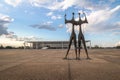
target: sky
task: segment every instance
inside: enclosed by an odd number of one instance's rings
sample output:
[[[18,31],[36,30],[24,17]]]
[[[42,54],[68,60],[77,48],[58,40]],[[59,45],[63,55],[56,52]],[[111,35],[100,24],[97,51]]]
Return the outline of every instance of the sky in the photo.
[[[88,24],[83,24],[82,27],[83,33],[85,37],[86,40],[91,40],[92,44],[92,46],[98,45],[102,47],[112,47],[118,45],[120,45],[120,14],[119,16],[120,10],[120,0],[0,0],[0,45],[7,46],[7,45],[14,46],[22,46],[24,41],[45,41],[49,40],[54,41],[59,40],[57,41],[65,40],[69,40],[71,32],[71,24],[65,24],[64,21],[64,17],[65,13],[68,20],[72,19],[72,15],[73,11],[75,14],[75,18],[77,21],[78,17],[78,13],[81,13],[81,17],[83,21],[84,19],[83,12],[86,13]],[[79,26],[75,26],[76,35],[78,35],[78,30]]]

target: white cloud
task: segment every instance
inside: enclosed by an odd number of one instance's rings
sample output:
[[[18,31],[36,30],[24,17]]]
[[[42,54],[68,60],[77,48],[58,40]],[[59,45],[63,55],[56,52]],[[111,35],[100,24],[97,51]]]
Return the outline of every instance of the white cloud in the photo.
[[[5,2],[9,5],[13,6],[14,7],[18,6],[22,1],[23,0],[5,0]]]
[[[11,31],[9,35],[4,35],[0,36],[0,45],[6,46],[10,46],[17,47],[24,46],[24,42],[27,41],[39,41],[44,39],[42,38],[41,38],[33,36],[19,37],[12,32]]]
[[[68,34],[69,33],[71,33],[72,29],[72,24],[71,23],[67,23],[66,26]],[[74,29],[77,33],[79,29],[79,26],[74,26]]]
[[[24,41],[16,41],[16,39],[8,38],[7,39],[6,35],[2,35],[0,38],[0,45],[7,46],[11,46],[16,47],[23,46]]]
[[[96,4],[90,1],[86,0],[30,0],[26,1],[22,0],[5,0],[6,3],[14,7],[18,6],[21,2],[26,2],[32,5],[32,6],[46,8],[46,9],[55,10],[63,10],[68,9],[68,8],[73,6],[78,7],[84,8],[92,10],[94,9],[98,9],[105,8],[107,4],[104,4],[104,5],[100,3],[101,2],[103,1],[99,1],[99,3]],[[114,2],[114,0],[110,0],[109,2]]]
[[[61,24],[57,27],[62,28],[65,26],[62,24]]]
[[[29,0],[29,1],[32,6],[41,7],[48,7],[49,5],[55,1],[56,0]]]
[[[9,28],[7,28],[9,23],[13,22],[14,20],[14,19],[6,15],[2,14],[0,14],[0,35],[4,34],[8,34],[10,33],[6,30]]]
[[[61,15],[54,15],[53,12],[50,12],[46,14],[48,16],[52,18],[50,19],[56,20],[57,19],[61,19],[62,18]]]
[[[104,31],[102,32],[106,31],[119,30],[120,30],[120,22],[115,22],[114,24],[112,23],[107,22],[110,20],[108,19],[112,19],[114,14],[118,12],[119,10],[120,12],[120,5],[116,6],[115,8],[111,9],[110,8],[108,9],[93,11],[88,15],[87,14],[88,24],[85,25],[82,25],[82,29],[83,27],[84,26],[85,31],[90,33],[94,33]],[[66,26],[67,30],[67,32],[71,32],[72,26],[71,24],[67,24]],[[78,26],[77,27],[76,25],[75,30],[78,31]]]
[[[115,46],[120,46],[120,41],[116,43]]]
[[[38,37],[32,36],[26,36],[24,37],[17,37],[16,40],[19,41],[38,41],[43,39]]]
[[[62,17],[60,15],[54,16],[55,15],[51,16],[51,19],[56,20],[57,19],[61,19]]]
[[[66,9],[69,7],[70,7],[76,3],[74,2],[78,0],[65,0],[61,1],[53,0],[29,0],[30,3],[34,6],[39,7],[43,7],[51,10],[55,10]]]
[[[64,10],[68,9],[68,8],[73,6],[80,7],[88,9],[91,9],[100,8],[98,7],[103,8],[100,6],[97,5],[99,4],[96,5],[89,1],[85,0],[64,0],[60,2],[58,1],[56,1],[53,3],[48,7],[45,7],[52,10]]]
[[[105,4],[104,2],[104,4],[100,3],[104,1],[98,1],[98,3],[96,4],[93,2],[86,0],[26,0],[28,1],[22,0],[5,0],[6,3],[14,7],[18,6],[20,3],[25,2],[31,4],[31,5],[36,7],[40,7],[52,10],[63,10],[68,9],[68,8],[73,6],[78,7],[84,8],[92,10],[97,9],[102,9],[100,8],[104,9],[106,6],[107,5],[108,7],[108,3]],[[110,0],[107,2],[111,2],[111,3],[115,1],[116,0]]]
[[[93,32],[96,31],[94,32],[101,31],[103,30],[104,32],[107,28],[107,30],[114,28],[113,29],[116,27],[112,27],[115,25],[112,23],[110,23],[106,22],[110,20],[108,19],[112,19],[113,15],[119,11],[120,10],[120,6],[116,6],[115,8],[111,9],[107,9],[95,11],[91,13],[89,13],[91,14],[87,16],[89,24],[88,25],[86,28],[86,30],[88,30],[92,32],[93,30]]]
[[[117,32],[118,31],[114,32],[110,35],[113,35],[111,36],[120,35],[120,32],[119,31]],[[120,28],[119,29],[120,31]]]
[[[47,8],[51,10],[63,10],[67,9],[67,8],[72,6],[73,5],[74,5],[76,0],[64,0],[60,2],[55,0],[53,0],[55,1],[49,4],[52,4],[47,7],[44,8]]]
[[[78,0],[64,0],[60,1],[56,0],[28,0],[27,2],[31,4],[32,6],[39,7],[48,8],[46,9],[54,10],[67,9],[67,8],[73,6],[71,5],[76,5],[77,2],[81,2]],[[26,2],[23,0],[5,0],[5,2],[9,5],[10,5],[14,7],[18,6],[21,2]],[[84,2],[82,0],[80,1]]]
[[[48,3],[48,6],[43,6],[46,8],[47,8],[51,10],[63,10],[67,9],[67,8],[72,6],[75,5],[76,5],[77,1],[76,3],[77,0],[65,0],[61,1],[53,0],[53,3],[52,1]],[[78,1],[78,2],[79,2],[80,1]]]
[[[77,0],[65,0],[61,3],[62,5],[61,4],[62,9],[65,9],[63,10],[67,9],[67,8],[72,6],[75,5]],[[79,2],[79,1],[78,0],[78,2]]]
[[[43,29],[51,31],[56,31],[56,28],[54,27],[52,27],[52,22],[50,21],[46,22],[39,24],[34,24],[29,26],[35,28],[39,29]]]
[[[33,6],[46,8],[52,10],[63,10],[67,9],[72,6],[80,7],[92,10],[94,9],[98,9],[105,8],[106,4],[103,5],[103,3],[101,7],[101,3],[95,4],[94,3],[87,0],[61,0],[63,1],[55,0],[29,0],[30,4]]]
[[[116,22],[112,24],[111,27],[108,28],[110,28],[109,31],[119,31],[120,29],[120,22]]]
[[[50,12],[45,15],[49,16],[52,16],[53,14],[53,12]]]
[[[6,35],[5,34],[6,38],[16,39],[17,37],[18,36],[13,33],[15,32],[8,32],[10,33]]]

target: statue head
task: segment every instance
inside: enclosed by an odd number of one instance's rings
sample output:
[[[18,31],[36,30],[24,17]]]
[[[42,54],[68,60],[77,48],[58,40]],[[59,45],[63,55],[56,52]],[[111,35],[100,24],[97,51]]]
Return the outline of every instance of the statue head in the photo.
[[[74,17],[74,12],[72,13],[73,15]]]
[[[66,17],[66,13],[64,16]]]

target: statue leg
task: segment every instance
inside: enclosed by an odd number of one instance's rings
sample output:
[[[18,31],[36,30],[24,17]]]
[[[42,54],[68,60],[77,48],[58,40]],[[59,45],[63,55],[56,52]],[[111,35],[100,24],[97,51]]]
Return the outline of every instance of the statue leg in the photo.
[[[72,42],[73,37],[71,35],[70,39],[68,49],[64,59],[67,59],[67,56],[69,52]]]
[[[87,59],[90,59],[90,57],[89,57],[86,45],[85,39],[83,35],[82,34],[82,39],[84,47],[87,57]]]
[[[76,39],[76,35],[74,35],[74,44],[76,57],[77,60],[77,48],[76,43],[77,43]]]
[[[78,58],[80,61],[80,56],[81,44],[81,37],[79,33],[78,38],[78,53],[79,53]]]

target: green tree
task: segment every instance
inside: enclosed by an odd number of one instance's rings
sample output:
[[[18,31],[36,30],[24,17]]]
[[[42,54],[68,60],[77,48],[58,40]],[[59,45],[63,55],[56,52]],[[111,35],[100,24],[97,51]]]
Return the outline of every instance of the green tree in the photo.
[[[120,49],[120,46],[116,46],[117,49]]]
[[[7,46],[4,48],[9,49],[13,49],[13,47],[11,46]]]
[[[4,48],[2,44],[0,47],[0,49],[3,49]]]
[[[98,49],[100,47],[97,45],[95,45],[94,48]]]

